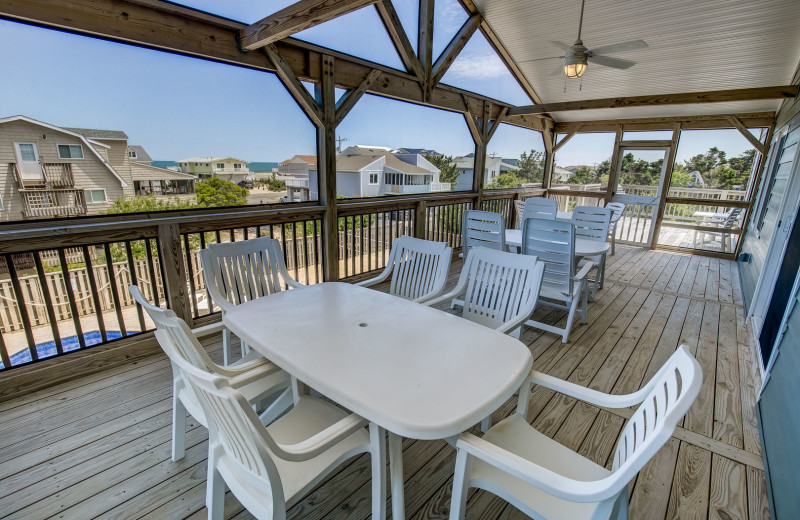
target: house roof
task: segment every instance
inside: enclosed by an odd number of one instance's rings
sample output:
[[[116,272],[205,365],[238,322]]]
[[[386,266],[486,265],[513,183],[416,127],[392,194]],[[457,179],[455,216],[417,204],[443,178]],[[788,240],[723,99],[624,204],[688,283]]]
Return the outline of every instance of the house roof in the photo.
[[[116,140],[127,140],[128,136],[124,132],[115,130],[84,129],[82,128],[72,128],[64,127],[64,129],[81,135],[89,139]]]
[[[142,146],[136,145],[129,145],[128,149],[136,152],[136,158],[131,162],[152,162],[152,159]]]
[[[221,161],[236,161],[248,164],[248,162],[243,160],[232,157],[194,157],[190,158],[184,159],[177,161],[179,163],[198,162],[202,162],[204,163],[208,162]]]
[[[197,180],[194,175],[175,171],[131,161],[130,166],[133,181],[165,180]]]
[[[288,159],[281,162],[280,165],[284,165],[296,159],[298,159],[310,165],[317,165],[317,155],[295,155]]]
[[[340,156],[342,155],[336,157],[336,170],[343,172],[356,172],[360,171],[378,160],[379,156],[369,155]]]
[[[433,172],[413,164],[404,161],[392,155],[386,154],[386,166],[401,173],[420,174],[426,174],[431,175]]]
[[[120,183],[123,188],[129,186],[113,167],[107,162],[105,158],[98,153],[94,146],[100,146],[108,148],[108,146],[89,140],[83,135],[67,128],[59,127],[30,118],[26,116],[18,115],[0,119],[0,124],[16,121],[23,121],[74,136],[82,140],[90,151],[97,157]]]

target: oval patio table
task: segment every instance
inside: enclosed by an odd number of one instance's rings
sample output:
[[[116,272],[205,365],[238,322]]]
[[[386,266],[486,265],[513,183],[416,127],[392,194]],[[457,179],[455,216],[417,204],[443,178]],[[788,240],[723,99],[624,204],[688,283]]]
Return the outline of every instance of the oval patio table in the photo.
[[[529,348],[514,338],[448,313],[384,293],[345,283],[324,283],[278,293],[241,304],[224,315],[223,323],[251,347],[300,380],[334,401],[389,432],[389,445],[393,518],[404,518],[401,436],[424,440],[451,438],[470,428],[492,413],[514,394],[530,371],[533,361]]]

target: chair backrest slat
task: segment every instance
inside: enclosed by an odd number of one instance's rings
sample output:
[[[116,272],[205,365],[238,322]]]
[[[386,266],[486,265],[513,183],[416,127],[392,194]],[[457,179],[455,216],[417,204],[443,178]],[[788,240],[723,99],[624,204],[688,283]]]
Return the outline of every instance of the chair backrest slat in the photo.
[[[611,211],[611,223],[613,224],[617,222],[623,215],[626,209],[626,205],[624,203],[616,202],[610,202],[605,207]]]
[[[525,308],[533,305],[537,297],[541,280],[541,266],[534,257],[514,254],[485,248],[476,248],[470,255],[464,268],[468,278],[464,297],[463,314],[465,318],[492,328],[496,328],[515,317]]]
[[[575,227],[570,223],[553,220],[532,218],[524,221],[522,233],[522,254],[535,256],[544,263],[543,287],[561,292],[567,295],[571,295],[573,291],[575,270],[574,249],[575,237]]]
[[[605,241],[607,237],[610,224],[611,212],[608,208],[602,208],[587,206],[578,206],[573,210],[572,219],[572,223],[575,227],[575,237],[582,238]]]
[[[464,258],[466,258],[472,248],[479,247],[485,247],[502,251],[505,250],[505,222],[503,216],[498,213],[476,210],[468,210],[464,212],[462,227],[463,238],[462,245]]]
[[[285,263],[279,241],[265,236],[254,239],[238,242],[212,244],[199,252],[206,280],[206,284],[212,298],[224,312],[233,306],[283,290],[287,284]]]

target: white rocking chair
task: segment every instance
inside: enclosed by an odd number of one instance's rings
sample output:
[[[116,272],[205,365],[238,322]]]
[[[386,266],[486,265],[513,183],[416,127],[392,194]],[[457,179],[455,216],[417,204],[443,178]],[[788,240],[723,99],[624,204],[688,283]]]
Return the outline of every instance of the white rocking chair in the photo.
[[[456,444],[457,452],[450,516],[450,520],[464,519],[468,487],[475,487],[484,489],[506,500],[524,513],[536,519],[605,520],[613,517],[627,519],[627,484],[670,438],[678,421],[683,417],[699,393],[702,380],[701,368],[685,345],[679,348],[647,385],[635,393],[626,395],[609,395],[589,389],[534,371],[521,387],[516,413],[500,422],[481,438],[468,433],[462,434]],[[623,408],[642,403],[621,432],[610,471],[585,458],[534,429],[526,420],[531,384],[537,384],[597,406],[613,408]]]
[[[356,285],[369,287],[384,281],[392,274],[392,279],[390,284],[389,293],[409,300],[421,303],[434,297],[442,291],[446,283],[452,254],[452,248],[448,247],[446,243],[423,240],[404,235],[394,240],[386,267],[379,276],[361,282]]]

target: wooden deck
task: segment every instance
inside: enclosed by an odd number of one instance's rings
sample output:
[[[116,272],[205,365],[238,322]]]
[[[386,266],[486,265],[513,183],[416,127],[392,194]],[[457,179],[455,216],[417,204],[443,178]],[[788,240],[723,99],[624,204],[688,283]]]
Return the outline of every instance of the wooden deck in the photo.
[[[566,346],[552,334],[526,329],[523,338],[535,355],[535,368],[605,392],[624,393],[638,389],[682,342],[690,345],[706,375],[699,398],[674,436],[631,484],[630,518],[736,519],[769,517],[755,411],[757,371],[749,351],[737,270],[732,261],[622,247],[609,259],[606,286],[589,308],[589,325],[576,326]],[[160,355],[0,404],[0,518],[141,518],[162,519],[205,518],[206,430],[189,418],[186,459],[174,464],[170,459],[171,373],[168,361]],[[538,429],[603,465],[610,465],[609,457],[627,412],[601,410],[537,387],[532,397],[529,418]],[[407,518],[447,518],[455,452],[446,442],[406,441],[404,447]],[[369,463],[365,455],[342,467],[288,512],[291,519],[369,518]],[[469,519],[524,519],[518,511],[488,493],[473,492],[468,504]],[[225,518],[252,518],[229,493]],[[557,311],[543,314],[545,320],[559,321],[564,313]],[[222,357],[214,337],[208,343],[213,356]],[[516,403],[510,400],[494,417],[508,414]],[[452,284],[462,263],[455,261]]]

